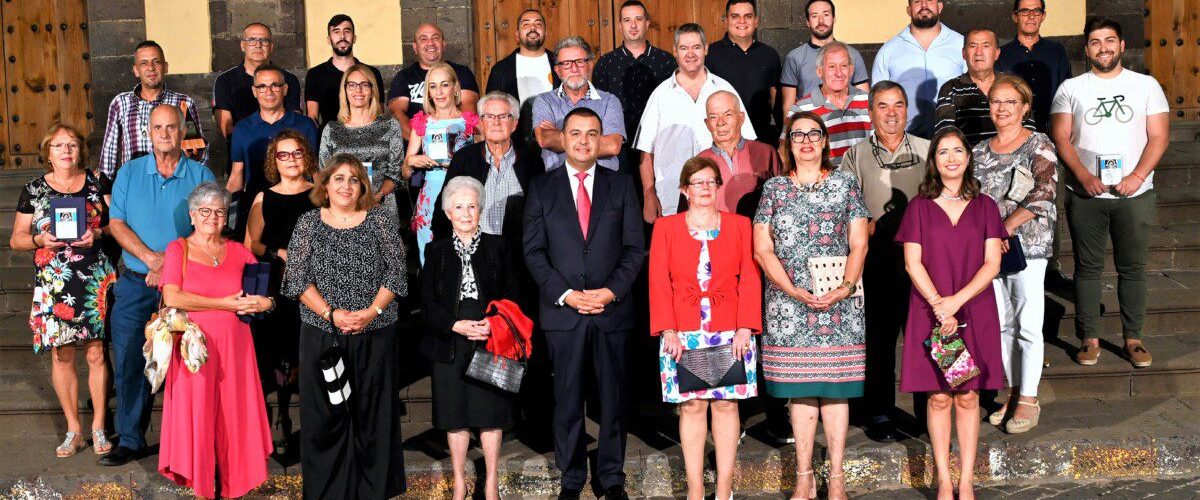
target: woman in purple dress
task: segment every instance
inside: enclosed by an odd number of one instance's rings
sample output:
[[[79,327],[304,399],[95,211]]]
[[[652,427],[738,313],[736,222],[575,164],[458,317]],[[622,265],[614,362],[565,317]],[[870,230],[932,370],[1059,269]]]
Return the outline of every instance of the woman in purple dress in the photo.
[[[901,371],[901,391],[930,393],[927,404],[927,426],[934,452],[938,482],[938,499],[953,500],[954,492],[949,464],[951,422],[951,409],[955,410],[962,473],[958,486],[959,499],[973,498],[972,481],[980,423],[978,390],[1001,390],[1004,386],[999,320],[991,280],[998,274],[1001,257],[1001,241],[1007,236],[995,202],[980,192],[980,185],[975,176],[972,154],[961,131],[950,127],[937,133],[931,141],[925,180],[906,211],[896,238],[904,247],[906,267],[912,281]],[[936,326],[944,335],[958,330],[980,373],[954,388],[947,382],[925,343]]]

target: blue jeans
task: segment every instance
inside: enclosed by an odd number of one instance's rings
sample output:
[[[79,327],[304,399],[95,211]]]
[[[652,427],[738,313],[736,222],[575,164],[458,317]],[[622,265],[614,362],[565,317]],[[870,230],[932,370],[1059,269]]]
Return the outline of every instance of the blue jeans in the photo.
[[[146,285],[143,277],[128,271],[122,273],[114,287],[115,301],[111,316],[111,342],[113,353],[112,358],[117,405],[115,417],[115,428],[119,435],[119,446],[139,451],[146,446],[145,433],[148,427],[153,398],[149,384],[143,373],[145,362],[142,349],[145,340],[144,331],[145,325],[157,308],[160,295],[156,289]]]

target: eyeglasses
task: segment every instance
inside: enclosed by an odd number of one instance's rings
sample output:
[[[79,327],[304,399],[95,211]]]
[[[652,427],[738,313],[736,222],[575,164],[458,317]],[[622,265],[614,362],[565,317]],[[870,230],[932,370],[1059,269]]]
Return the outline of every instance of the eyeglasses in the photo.
[[[211,217],[215,215],[218,218],[222,218],[226,217],[228,213],[227,209],[214,209],[206,207],[196,208],[196,212],[201,216],[205,218]]]
[[[489,113],[485,113],[480,116],[484,120],[490,121],[495,120],[505,120],[513,118],[513,116],[511,113],[493,114]]]
[[[788,136],[792,143],[800,144],[806,142],[815,143],[819,141],[824,137],[824,133],[821,130],[815,129],[806,132],[802,131],[794,131],[788,134]]]
[[[275,151],[274,158],[278,161],[285,161],[290,158],[294,160],[302,160],[306,152],[299,150],[287,151]]]
[[[277,83],[263,84],[259,84],[253,85],[253,88],[261,92],[265,92],[269,89],[273,92],[277,92],[281,90],[285,85],[285,83]]]
[[[80,144],[73,142],[67,143],[54,143],[49,145],[49,149],[56,149],[60,150],[64,149],[69,150],[76,150],[80,149]]]
[[[556,65],[563,69],[569,69],[573,67],[584,68],[591,58],[583,58],[581,59],[558,61]]]
[[[903,142],[905,148],[905,152],[894,155],[892,162],[884,162],[880,152],[887,152],[884,148],[877,144],[873,138],[869,139],[871,145],[874,158],[881,168],[887,170],[895,170],[910,167],[918,164],[920,160],[913,152],[911,144],[906,136]]]
[[[345,86],[347,90],[354,91],[360,90],[365,91],[370,91],[373,89],[373,85],[371,82],[367,82],[347,82]]]
[[[1022,17],[1039,17],[1045,14],[1045,10],[1042,8],[1022,8],[1015,11],[1015,14]]]
[[[240,39],[240,40],[250,46],[262,46],[267,45],[272,43],[272,38],[267,38],[252,37]]]
[[[997,108],[1001,108],[1005,107],[1014,108],[1023,103],[1020,101],[1013,99],[1006,100],[990,100],[989,104]]]
[[[723,183],[716,179],[702,179],[700,180],[692,181],[687,184],[693,188],[710,187],[708,188],[719,186]]]

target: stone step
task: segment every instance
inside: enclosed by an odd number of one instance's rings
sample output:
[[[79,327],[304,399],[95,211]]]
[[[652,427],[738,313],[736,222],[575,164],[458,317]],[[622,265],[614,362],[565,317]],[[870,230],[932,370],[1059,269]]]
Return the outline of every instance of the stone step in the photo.
[[[1200,222],[1163,224],[1160,217],[1160,222],[1151,228],[1147,249],[1147,269],[1153,271],[1179,269],[1200,269]],[[1060,239],[1061,250],[1060,265],[1064,271],[1070,273],[1074,268],[1072,243],[1069,231]],[[1110,239],[1106,244],[1106,252],[1105,263],[1106,269],[1114,269],[1112,261],[1112,244]],[[1199,208],[1195,211],[1200,212]]]
[[[1094,398],[1115,399],[1123,395],[1129,397],[1168,397],[1178,394],[1200,395],[1200,335],[1192,333],[1170,335],[1151,334],[1143,337],[1143,342],[1154,358],[1153,366],[1145,368],[1133,368],[1124,355],[1122,341],[1117,335],[1101,341],[1103,351],[1097,364],[1092,366],[1082,366],[1072,360],[1080,342],[1073,338],[1048,338],[1046,346],[1046,359],[1049,365],[1044,368],[1039,392],[1042,397],[1061,400]]]
[[[1197,334],[1200,330],[1200,270],[1151,272],[1147,274],[1147,311],[1143,333],[1152,334]],[[1045,335],[1047,339],[1057,338],[1069,343],[1076,343],[1075,308],[1069,297],[1049,294],[1047,300]],[[1117,278],[1111,275],[1102,277],[1102,312],[1100,328],[1106,338],[1118,341],[1122,330],[1116,290]]]

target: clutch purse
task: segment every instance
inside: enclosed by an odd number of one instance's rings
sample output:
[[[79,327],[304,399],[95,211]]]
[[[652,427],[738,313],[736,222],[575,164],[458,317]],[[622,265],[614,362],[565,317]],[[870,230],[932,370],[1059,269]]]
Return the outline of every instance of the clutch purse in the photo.
[[[677,364],[678,389],[680,393],[684,393],[747,383],[744,360],[738,358],[734,356],[732,343],[719,346],[685,350]]]
[[[1027,266],[1026,259],[1019,235],[1013,235],[1008,240],[1009,246],[1009,250],[1002,255],[999,273],[1000,276],[1006,276],[1018,273],[1024,270]]]
[[[827,257],[809,257],[808,262],[808,267],[812,281],[812,293],[819,297],[839,287],[845,280],[845,270],[847,257],[841,256],[831,256]],[[860,275],[856,290],[849,297],[863,297],[863,283]]]
[[[518,360],[489,352],[483,345],[476,345],[474,352],[465,373],[467,377],[493,386],[505,391],[513,393],[519,392],[527,366],[527,358],[524,353],[527,352],[525,342],[521,335],[513,335],[520,347],[520,354]],[[516,332],[517,328],[506,313],[497,313],[508,325],[512,332]]]
[[[1014,167],[1009,189],[1006,195],[1008,199],[1015,202],[1022,202],[1034,188],[1035,184],[1034,178],[1031,170],[1019,165]]]
[[[960,333],[956,331],[947,335],[941,335],[939,326],[934,326],[931,336],[925,343],[930,349],[931,356],[942,372],[944,379],[952,388],[956,388],[966,382],[979,375],[980,371],[967,349]],[[958,328],[965,328],[965,324]]]

